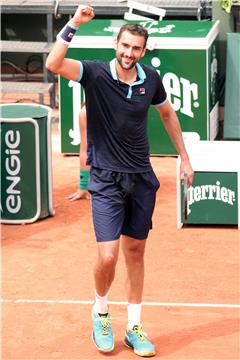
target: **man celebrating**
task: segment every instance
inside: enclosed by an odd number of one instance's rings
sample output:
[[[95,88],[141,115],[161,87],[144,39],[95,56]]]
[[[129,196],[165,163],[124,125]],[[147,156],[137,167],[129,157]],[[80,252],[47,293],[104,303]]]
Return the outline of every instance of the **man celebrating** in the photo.
[[[124,341],[125,345],[141,356],[152,356],[156,354],[155,347],[149,340],[141,325],[141,307],[144,279],[144,256],[146,241],[152,225],[152,215],[155,204],[156,192],[159,187],[159,182],[152,169],[149,157],[149,146],[147,136],[147,115],[149,107],[153,105],[159,112],[165,127],[181,158],[181,179],[187,172],[189,186],[193,180],[193,171],[186,152],[178,119],[168,100],[161,80],[155,69],[138,63],[145,54],[148,35],[147,30],[139,24],[126,24],[120,29],[116,43],[116,58],[109,62],[91,61],[79,61],[65,58],[68,46],[78,27],[94,18],[93,7],[80,5],[73,17],[57,36],[57,41],[48,57],[46,66],[50,70],[70,80],[79,81],[84,88],[86,97],[88,157],[87,164],[91,166],[90,182],[88,188],[92,198],[92,206],[93,220],[98,249],[98,257],[94,269],[95,291],[95,302],[92,310],[93,330],[93,342],[100,351],[109,352],[115,348],[107,299],[110,287],[114,279],[119,250],[120,240],[125,259],[127,271],[126,289],[128,305],[128,321]]]

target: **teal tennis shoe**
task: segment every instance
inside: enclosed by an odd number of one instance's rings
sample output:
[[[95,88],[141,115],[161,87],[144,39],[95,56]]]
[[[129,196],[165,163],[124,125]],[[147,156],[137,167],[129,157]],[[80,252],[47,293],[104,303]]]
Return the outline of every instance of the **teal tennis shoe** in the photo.
[[[92,338],[95,345],[98,350],[102,352],[111,352],[114,348],[114,339],[112,331],[111,320],[110,315],[109,313],[101,315],[100,315],[96,312],[93,309],[92,313],[93,327]]]
[[[124,343],[127,347],[132,349],[136,355],[142,356],[144,357],[148,357],[156,355],[156,352],[155,348],[151,342],[147,339],[147,335],[143,330],[142,326],[140,325],[135,325],[132,330],[128,331],[126,331],[125,336]]]

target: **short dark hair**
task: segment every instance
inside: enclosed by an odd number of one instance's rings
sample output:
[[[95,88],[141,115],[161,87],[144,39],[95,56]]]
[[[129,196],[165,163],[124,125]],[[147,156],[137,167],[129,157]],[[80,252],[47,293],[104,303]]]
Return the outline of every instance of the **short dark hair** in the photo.
[[[148,32],[146,28],[139,24],[126,24],[121,27],[117,36],[117,41],[119,41],[121,36],[124,31],[127,31],[134,35],[136,35],[144,37],[145,42],[144,43],[144,47],[145,49],[148,38]]]

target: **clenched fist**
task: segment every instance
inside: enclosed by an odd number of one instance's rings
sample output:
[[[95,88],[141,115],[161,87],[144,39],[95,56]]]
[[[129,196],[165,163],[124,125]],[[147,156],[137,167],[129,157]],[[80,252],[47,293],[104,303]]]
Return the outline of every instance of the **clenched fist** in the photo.
[[[92,7],[85,5],[79,5],[73,17],[70,21],[69,23],[77,27],[84,23],[91,21],[94,17],[95,15],[94,10]]]

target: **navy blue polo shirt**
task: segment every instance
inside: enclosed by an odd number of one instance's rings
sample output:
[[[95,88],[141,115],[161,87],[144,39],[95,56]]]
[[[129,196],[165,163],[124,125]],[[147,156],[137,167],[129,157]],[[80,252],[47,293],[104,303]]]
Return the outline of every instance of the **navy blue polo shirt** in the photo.
[[[121,172],[136,173],[145,172],[151,170],[149,147],[147,135],[147,115],[150,105],[158,106],[164,103],[167,98],[165,90],[160,77],[154,68],[144,65],[136,64],[137,71],[138,75],[136,80],[133,84],[129,85],[118,80],[116,69],[116,58],[110,62],[90,61],[80,61],[80,75],[79,80],[85,91],[87,115],[87,130],[88,152],[87,164],[98,168],[103,169]]]

